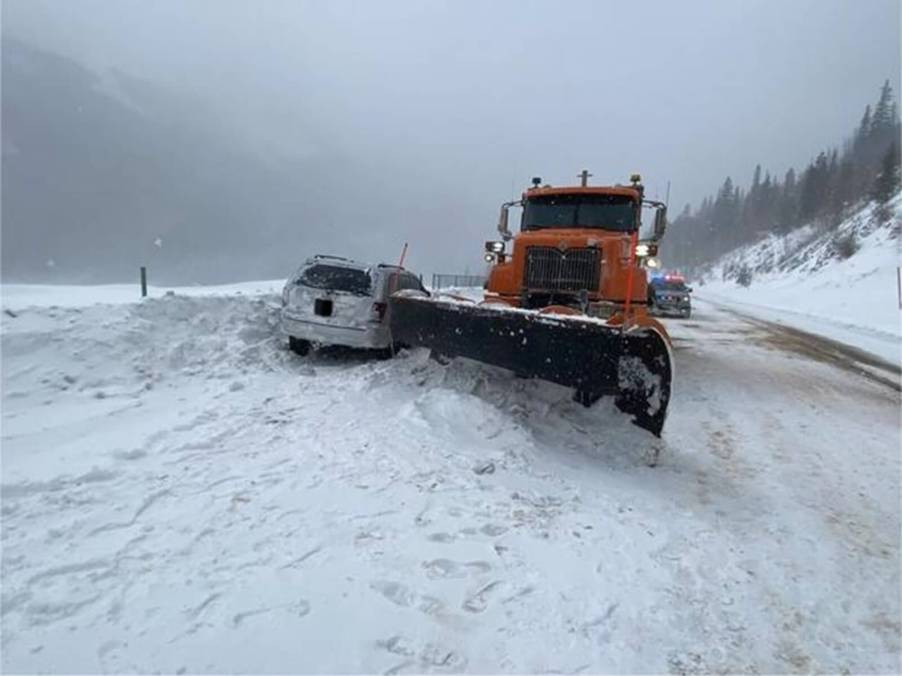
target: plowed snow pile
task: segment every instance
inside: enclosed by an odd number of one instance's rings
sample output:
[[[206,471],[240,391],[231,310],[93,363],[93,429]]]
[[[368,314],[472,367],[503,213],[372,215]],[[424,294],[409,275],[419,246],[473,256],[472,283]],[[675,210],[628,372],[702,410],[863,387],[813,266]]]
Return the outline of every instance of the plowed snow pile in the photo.
[[[5,671],[148,672],[758,671],[897,669],[898,508],[887,507],[898,494],[898,463],[882,451],[881,425],[892,431],[894,405],[876,385],[861,382],[850,390],[862,399],[836,400],[855,422],[819,431],[812,416],[835,420],[834,393],[849,390],[843,373],[752,347],[742,328],[726,359],[721,345],[733,329],[720,319],[709,343],[689,325],[676,329],[679,385],[659,467],[647,466],[654,438],[629,424],[607,400],[589,411],[571,402],[569,391],[458,360],[444,367],[416,350],[389,361],[340,350],[298,359],[277,333],[277,296],[188,297],[178,293],[137,303],[48,308],[16,306],[2,323],[2,666]],[[789,379],[819,378],[817,408],[789,414],[795,389],[770,414],[752,410],[766,399],[757,379],[717,381],[717,369],[737,369],[745,358],[753,375],[776,363]],[[804,478],[832,463],[811,464],[826,441],[872,451],[881,462],[857,471],[851,459],[839,460],[842,478],[818,477],[816,496],[805,492]],[[866,490],[871,502],[859,506],[858,490]]]

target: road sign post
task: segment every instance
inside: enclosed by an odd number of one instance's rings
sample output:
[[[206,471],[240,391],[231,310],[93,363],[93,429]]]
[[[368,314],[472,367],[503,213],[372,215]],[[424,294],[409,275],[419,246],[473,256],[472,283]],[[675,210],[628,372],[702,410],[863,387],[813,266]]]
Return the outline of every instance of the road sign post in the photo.
[[[897,266],[897,290],[898,308],[902,311],[902,267]]]

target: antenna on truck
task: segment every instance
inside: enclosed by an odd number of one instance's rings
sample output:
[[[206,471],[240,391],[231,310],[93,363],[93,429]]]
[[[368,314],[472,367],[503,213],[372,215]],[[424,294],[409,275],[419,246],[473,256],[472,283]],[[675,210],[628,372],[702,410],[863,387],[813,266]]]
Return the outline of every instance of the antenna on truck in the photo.
[[[587,169],[583,169],[577,176],[581,179],[581,186],[586,188],[588,181],[589,177],[593,176]]]

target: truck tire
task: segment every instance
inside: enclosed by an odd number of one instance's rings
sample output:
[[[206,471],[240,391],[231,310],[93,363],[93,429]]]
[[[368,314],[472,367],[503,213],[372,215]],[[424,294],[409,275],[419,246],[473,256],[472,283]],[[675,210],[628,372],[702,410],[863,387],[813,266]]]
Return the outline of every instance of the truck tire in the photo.
[[[311,345],[309,341],[290,336],[289,339],[289,349],[300,356],[306,356],[309,352]]]

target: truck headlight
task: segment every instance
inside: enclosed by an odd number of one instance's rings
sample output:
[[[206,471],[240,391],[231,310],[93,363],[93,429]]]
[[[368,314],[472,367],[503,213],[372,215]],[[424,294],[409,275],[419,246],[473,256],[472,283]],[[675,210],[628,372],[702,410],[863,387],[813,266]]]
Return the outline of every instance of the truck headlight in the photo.
[[[638,244],[635,249],[635,253],[637,257],[647,257],[649,254],[649,246],[646,244]]]
[[[493,253],[489,253],[487,252],[484,256],[484,260],[488,263],[493,263],[495,260],[495,256]]]
[[[650,257],[645,260],[645,265],[650,268],[655,269],[660,268],[660,262],[655,257]]]
[[[504,253],[505,245],[503,241],[486,241],[485,246],[486,251],[492,253],[497,254]]]

